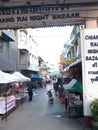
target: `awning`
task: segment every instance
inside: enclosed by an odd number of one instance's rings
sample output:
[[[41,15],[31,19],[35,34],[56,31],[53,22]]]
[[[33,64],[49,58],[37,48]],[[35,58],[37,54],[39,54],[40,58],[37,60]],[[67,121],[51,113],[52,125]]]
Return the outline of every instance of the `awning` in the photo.
[[[40,79],[43,79],[42,75],[38,75],[39,80]]]
[[[19,72],[15,72],[11,75],[15,75],[15,76],[19,77],[21,82],[28,81],[32,80],[31,79],[25,76]]]
[[[15,41],[16,40],[14,34],[9,31],[10,30],[4,30],[3,28],[2,33],[1,39],[3,39],[5,41]]]
[[[5,84],[9,83],[18,82],[20,81],[20,79],[13,75],[8,73],[6,73],[0,70],[0,84]]]
[[[43,79],[43,76],[40,74],[32,74],[31,77],[31,79]]]
[[[72,86],[72,87],[67,89],[67,92],[82,92],[83,90],[82,84],[78,81]]]
[[[70,68],[80,63],[81,63],[82,59],[83,58],[81,58],[77,60],[71,64],[70,64],[69,68]]]
[[[71,68],[75,66],[76,66],[82,62],[82,58],[81,58],[79,59],[78,59],[68,66],[64,69],[64,72],[66,72]]]
[[[31,77],[32,79],[36,79],[37,78],[37,74],[32,74]]]
[[[69,83],[65,84],[63,84],[63,88],[66,90],[72,88],[72,86],[78,81],[76,79],[72,79]]]
[[[65,68],[64,71],[65,72],[67,72],[68,71],[70,67],[69,66]]]

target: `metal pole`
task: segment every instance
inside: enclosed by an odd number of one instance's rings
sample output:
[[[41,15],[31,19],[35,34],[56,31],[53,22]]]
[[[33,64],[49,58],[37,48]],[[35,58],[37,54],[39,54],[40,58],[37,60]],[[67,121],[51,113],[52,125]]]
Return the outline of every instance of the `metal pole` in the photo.
[[[5,107],[6,119],[6,123],[7,121],[7,113],[8,115],[7,110],[7,95],[6,93],[5,100]]]

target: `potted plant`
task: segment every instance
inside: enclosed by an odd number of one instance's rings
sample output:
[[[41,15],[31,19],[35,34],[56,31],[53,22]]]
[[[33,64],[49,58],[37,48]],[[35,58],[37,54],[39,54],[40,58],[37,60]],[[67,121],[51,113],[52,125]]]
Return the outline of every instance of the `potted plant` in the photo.
[[[92,124],[93,130],[98,130],[98,99],[95,99],[91,102],[90,107],[92,115]]]

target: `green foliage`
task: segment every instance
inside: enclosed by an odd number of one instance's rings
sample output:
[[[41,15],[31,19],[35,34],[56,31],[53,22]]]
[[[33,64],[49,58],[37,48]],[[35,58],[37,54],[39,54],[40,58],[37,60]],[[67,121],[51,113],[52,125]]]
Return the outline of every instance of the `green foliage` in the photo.
[[[90,107],[92,113],[92,116],[95,121],[98,121],[98,99],[95,99],[91,102]]]

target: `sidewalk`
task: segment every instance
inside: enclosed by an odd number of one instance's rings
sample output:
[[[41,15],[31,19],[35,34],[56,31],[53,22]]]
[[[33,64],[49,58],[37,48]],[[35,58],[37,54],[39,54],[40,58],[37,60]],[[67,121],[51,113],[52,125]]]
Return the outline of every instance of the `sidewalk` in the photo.
[[[77,118],[77,120],[80,124],[84,130],[94,130],[91,128],[85,128],[84,126],[83,117],[79,117],[81,118]]]

